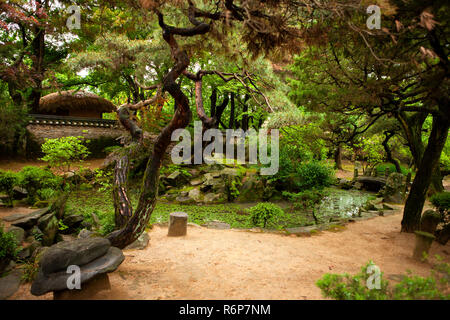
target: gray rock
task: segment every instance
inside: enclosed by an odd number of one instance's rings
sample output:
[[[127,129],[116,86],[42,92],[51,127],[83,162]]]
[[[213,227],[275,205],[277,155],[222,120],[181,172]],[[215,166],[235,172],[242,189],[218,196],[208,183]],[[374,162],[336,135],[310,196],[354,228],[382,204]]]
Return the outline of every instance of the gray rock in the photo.
[[[202,225],[204,227],[211,229],[217,229],[222,230],[229,229],[231,228],[230,224],[223,222],[215,220],[211,221],[210,221]]]
[[[51,213],[50,213],[43,216],[38,220],[38,225],[37,223],[38,228],[42,231],[43,235],[42,239],[42,243],[44,246],[48,246],[52,245],[55,241],[59,228],[59,222],[55,215]]]
[[[14,294],[19,288],[21,280],[22,274],[19,270],[15,270],[6,276],[2,278],[0,278],[0,300],[4,300],[8,298]]]
[[[19,245],[24,241],[25,237],[25,230],[22,228],[15,226],[10,226],[7,231],[13,234],[16,240]]]
[[[126,247],[125,246],[125,250],[132,249],[136,249],[141,250],[145,249],[148,245],[150,240],[150,237],[147,232],[144,232],[138,239]]]
[[[197,186],[202,184],[203,183],[203,179],[199,178],[197,179],[191,180],[190,183],[192,186]]]
[[[26,189],[16,186],[13,189],[13,198],[19,200],[26,198],[28,195],[28,191]]]
[[[221,196],[220,194],[211,193],[207,193],[204,197],[203,202],[206,203],[212,203],[219,200]]]
[[[180,196],[182,195],[178,196],[175,200],[180,203],[183,204],[190,204],[195,203],[195,200],[194,200],[188,196]]]
[[[79,238],[77,239],[84,239],[89,238],[95,234],[94,232],[86,229],[82,229],[79,233],[77,237]]]
[[[39,219],[50,211],[50,207],[48,207],[33,212],[28,214],[24,217],[20,219],[13,222],[12,225],[23,228],[23,229],[27,230],[31,228],[35,225],[36,225]]]
[[[64,218],[62,223],[70,228],[75,228],[79,227],[84,220],[84,219],[83,215],[76,214],[74,215],[70,215]]]
[[[202,195],[200,189],[196,188],[195,188],[191,190],[190,189],[188,196],[196,202],[200,202],[202,199]]]
[[[109,247],[106,253],[98,257],[97,257],[85,264],[70,263],[70,265],[77,265],[80,267],[81,277],[81,285],[103,274],[115,271],[124,260],[124,255],[120,249],[113,247]],[[44,273],[42,267],[41,268],[35,280],[32,285],[31,290],[31,294],[38,296],[42,295],[48,292],[55,291],[67,290],[67,280],[73,274],[67,273],[67,266],[61,270],[50,273]],[[79,242],[85,240],[75,240]],[[44,256],[41,261],[44,261]]]
[[[24,218],[30,214],[22,213],[16,213],[14,214],[13,214],[3,218],[1,219],[7,222],[11,222],[16,221],[20,219]]]
[[[87,239],[78,239],[74,241],[66,241],[60,242],[50,247],[43,255],[41,261],[41,270],[46,275],[66,268],[70,265],[84,265],[105,254],[111,246],[109,240],[102,238],[89,238]]]

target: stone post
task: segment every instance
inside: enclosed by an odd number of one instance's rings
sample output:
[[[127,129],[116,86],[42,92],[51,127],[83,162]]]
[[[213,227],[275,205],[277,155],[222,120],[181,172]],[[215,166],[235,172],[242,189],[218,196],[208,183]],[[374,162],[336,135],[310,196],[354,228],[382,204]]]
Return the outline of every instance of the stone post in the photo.
[[[187,225],[188,217],[187,213],[181,212],[172,212],[174,213],[170,213],[168,236],[185,236],[187,233]]]
[[[413,254],[414,259],[422,261],[424,257],[424,251],[427,255],[428,253],[432,243],[435,238],[435,236],[427,232],[421,231],[415,231],[416,240],[415,247]]]

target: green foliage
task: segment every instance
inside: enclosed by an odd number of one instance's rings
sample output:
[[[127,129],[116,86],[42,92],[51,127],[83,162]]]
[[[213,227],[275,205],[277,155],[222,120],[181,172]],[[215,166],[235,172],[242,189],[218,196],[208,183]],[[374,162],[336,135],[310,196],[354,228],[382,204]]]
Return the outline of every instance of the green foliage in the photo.
[[[8,195],[9,199],[9,204],[12,208],[13,204],[13,188],[17,183],[17,176],[18,175],[13,172],[9,171],[4,171],[0,170],[0,192],[4,192]]]
[[[250,216],[251,222],[252,220],[253,225],[258,226],[266,227],[268,223],[270,223],[275,226],[280,219],[285,217],[285,212],[280,207],[275,204],[267,202],[261,202],[255,206],[248,209]]]
[[[95,182],[99,185],[100,185],[99,191],[102,192],[110,191],[113,185],[113,173],[111,170],[101,169],[96,169],[94,172],[95,178]]]
[[[11,232],[5,232],[4,229],[3,225],[0,224],[0,259],[12,259],[16,257],[18,252],[18,245],[14,236]]]
[[[20,267],[22,269],[23,273],[21,278],[22,282],[26,283],[30,283],[34,281],[36,277],[39,270],[39,262],[36,260],[32,261],[28,261],[23,263]]]
[[[31,166],[25,166],[18,174],[18,185],[24,188],[28,191],[28,203],[32,204],[39,198],[39,194],[45,197],[49,196],[50,192],[48,191],[42,191],[45,189],[50,189],[57,190],[61,188],[62,178],[53,174],[50,170]],[[46,200],[44,199],[38,199],[41,200]]]
[[[382,164],[378,164],[375,168],[376,171],[378,176],[384,176],[387,168],[389,174],[397,171],[394,164],[390,163],[380,163]],[[401,172],[402,174],[407,175],[410,171],[409,169],[403,166],[400,166]]]
[[[429,277],[425,277],[415,276],[410,273],[406,276],[394,287],[390,287],[388,281],[382,278],[383,273],[380,273],[379,289],[375,288],[369,289],[368,284],[369,277],[374,275],[373,270],[369,274],[368,267],[375,264],[370,260],[361,270],[359,274],[354,275],[344,274],[340,275],[336,274],[326,274],[320,279],[316,283],[325,297],[340,300],[405,300],[428,299],[450,299],[450,295],[448,291],[448,281],[450,273],[450,268],[449,264],[445,263],[437,265]]]
[[[439,211],[444,212],[448,212],[450,209],[450,192],[440,192],[442,193],[437,193],[433,195],[430,199],[430,201]]]
[[[225,182],[225,187],[227,195],[228,201],[232,201],[237,198],[240,194],[239,189],[242,185],[241,178],[240,176],[234,177],[228,176],[228,178]]]
[[[77,137],[70,136],[64,137],[52,139],[45,139],[45,143],[41,145],[42,151],[45,155],[41,160],[48,162],[52,167],[58,168],[66,172],[70,172],[71,166],[75,163],[80,162],[87,157],[90,153],[87,148],[84,144],[84,138],[81,136]]]
[[[303,190],[310,189],[314,188],[319,189],[326,187],[332,184],[334,176],[334,172],[332,168],[321,162],[315,161],[305,163],[301,164],[296,168],[295,175],[295,183],[298,190]]]

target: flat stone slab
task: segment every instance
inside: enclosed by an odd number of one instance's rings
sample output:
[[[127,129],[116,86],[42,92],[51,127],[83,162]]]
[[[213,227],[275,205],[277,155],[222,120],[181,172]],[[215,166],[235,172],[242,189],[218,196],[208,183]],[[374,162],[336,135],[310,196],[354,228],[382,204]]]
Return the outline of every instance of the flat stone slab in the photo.
[[[79,239],[72,241],[66,241],[60,242],[52,246],[45,252],[40,261],[41,270],[47,275],[65,269],[70,265],[84,265],[103,255],[107,252],[111,245],[109,240],[104,238],[88,238],[84,239]]]
[[[229,229],[231,228],[230,224],[224,222],[218,221],[210,221],[206,223],[201,226],[211,229],[217,229],[222,230]]]
[[[20,219],[13,222],[12,225],[19,227],[20,227],[26,230],[31,228],[36,224],[39,219],[50,211],[50,207],[46,207],[46,208],[41,209],[28,214],[24,217]]]
[[[16,213],[2,218],[2,220],[3,220],[7,222],[12,222],[23,218],[29,215],[29,213]]]
[[[115,271],[119,265],[123,262],[125,258],[121,250],[115,247],[110,247],[106,254],[84,265],[80,265],[80,275],[81,289],[83,289],[83,284],[100,275]],[[36,279],[33,283],[31,289],[31,294],[38,296],[42,295],[48,292],[55,291],[68,290],[67,281],[73,274],[67,272],[67,270],[63,270],[46,275],[40,270]]]
[[[13,295],[19,288],[21,280],[22,273],[18,270],[14,270],[8,275],[4,277],[0,278],[0,300],[4,300]]]

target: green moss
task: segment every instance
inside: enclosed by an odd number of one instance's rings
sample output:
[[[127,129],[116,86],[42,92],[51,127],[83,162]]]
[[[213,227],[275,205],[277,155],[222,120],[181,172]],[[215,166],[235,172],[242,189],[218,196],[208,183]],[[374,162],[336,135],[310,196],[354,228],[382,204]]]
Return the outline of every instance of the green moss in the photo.
[[[436,237],[432,234],[424,231],[415,231],[415,234],[419,236],[424,236],[422,237],[430,238],[434,240],[435,238]]]

